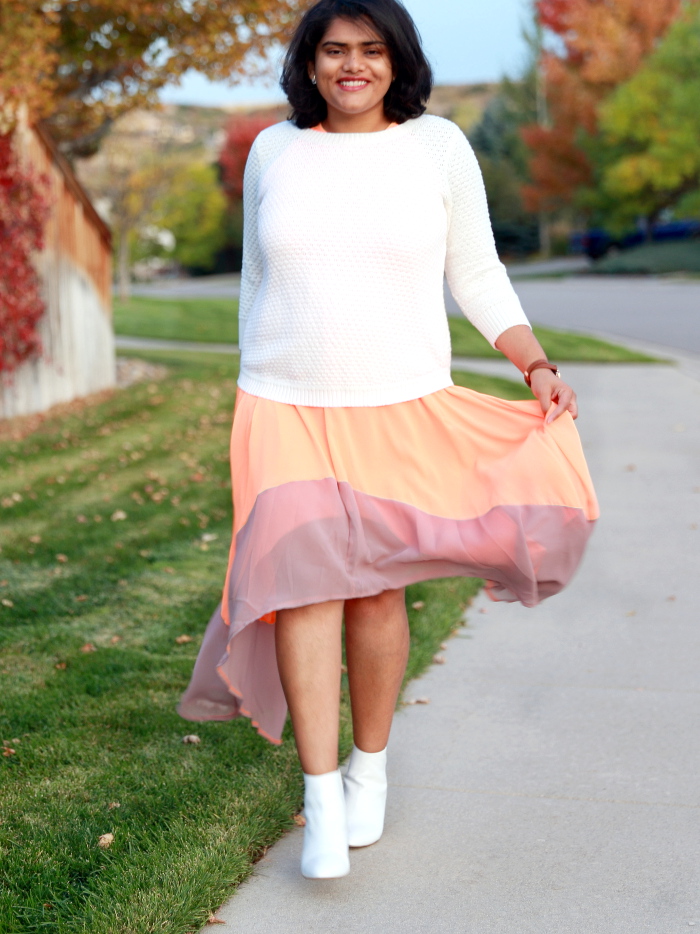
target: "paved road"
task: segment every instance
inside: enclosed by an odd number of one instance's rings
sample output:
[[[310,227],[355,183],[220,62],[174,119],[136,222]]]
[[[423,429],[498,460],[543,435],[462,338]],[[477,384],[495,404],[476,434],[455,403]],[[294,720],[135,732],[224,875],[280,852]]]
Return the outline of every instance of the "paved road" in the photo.
[[[700,440],[700,381],[671,366],[568,366],[584,411],[579,426],[604,513],[578,576],[568,590],[533,610],[479,600],[468,612],[468,626],[449,642],[446,662],[409,687],[409,696],[429,696],[430,705],[407,707],[397,715],[390,743],[390,793],[386,834],[376,846],[351,852],[352,874],[338,881],[303,881],[298,870],[302,831],[296,829],[269,851],[252,878],[218,914],[228,922],[216,928],[224,934],[330,934],[608,934],[670,934],[700,927],[700,587],[700,478],[697,465]]]
[[[238,297],[240,290],[240,274],[227,274],[225,275],[213,275],[191,278],[164,279],[149,283],[143,283],[132,286],[132,294],[141,296],[159,298],[187,298]]]
[[[575,276],[559,279],[530,279],[536,270],[543,272],[550,268],[547,264],[518,264],[510,268],[515,287],[532,322],[557,328],[634,339],[700,354],[700,281],[672,281],[645,277],[603,278]],[[134,287],[134,294],[165,298],[232,297],[239,295],[240,277],[235,275],[158,282]],[[449,314],[461,314],[448,290],[446,300]],[[581,259],[568,260],[580,265]]]
[[[628,338],[700,354],[700,281],[675,281],[635,277],[614,278],[572,277],[561,279],[527,281],[515,279],[513,283],[525,310],[532,322],[560,329],[599,334],[613,338]],[[449,314],[461,314],[449,292],[445,297]]]

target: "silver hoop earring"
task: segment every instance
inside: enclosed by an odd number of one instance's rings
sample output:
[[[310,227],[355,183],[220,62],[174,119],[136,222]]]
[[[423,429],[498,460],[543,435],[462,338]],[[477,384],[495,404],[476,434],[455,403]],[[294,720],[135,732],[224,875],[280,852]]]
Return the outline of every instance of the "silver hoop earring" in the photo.
[[[313,86],[316,86],[317,83],[316,78],[314,75],[311,79],[311,82]]]

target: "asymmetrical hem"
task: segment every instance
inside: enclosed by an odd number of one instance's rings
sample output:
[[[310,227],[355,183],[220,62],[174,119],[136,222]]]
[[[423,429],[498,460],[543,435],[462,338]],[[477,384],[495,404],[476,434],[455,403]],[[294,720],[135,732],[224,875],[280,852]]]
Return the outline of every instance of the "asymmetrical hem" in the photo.
[[[231,719],[242,714],[271,742],[280,742],[287,710],[277,668],[274,635],[276,610],[332,600],[367,596],[432,578],[456,576],[482,577],[493,600],[518,600],[530,607],[561,590],[576,571],[599,510],[573,419],[567,414],[547,426],[538,402],[510,402],[452,385],[414,400],[376,407],[332,407],[292,405],[238,392],[231,442],[234,507],[234,532],[223,598],[209,622],[190,683],[177,710],[187,720]]]

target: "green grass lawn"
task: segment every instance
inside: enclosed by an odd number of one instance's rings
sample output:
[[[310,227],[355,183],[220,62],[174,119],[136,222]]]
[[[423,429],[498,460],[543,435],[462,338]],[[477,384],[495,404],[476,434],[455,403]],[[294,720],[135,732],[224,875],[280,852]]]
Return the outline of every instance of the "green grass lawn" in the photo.
[[[161,299],[133,296],[126,303],[114,298],[114,326],[116,334],[123,335],[189,341],[224,343],[238,343],[238,300],[233,298],[179,299]]]
[[[557,362],[655,362],[655,358],[582,334],[554,330],[534,325],[533,330],[549,358]],[[503,358],[502,354],[490,346],[466,318],[449,318],[453,354],[457,357],[480,357]]]
[[[116,334],[177,340],[234,343],[238,340],[237,301],[232,299],[196,299],[178,300],[135,297],[124,303],[114,300],[114,324]],[[653,358],[588,336],[536,327],[534,331],[549,357],[557,362],[572,361],[611,362],[652,362]],[[493,348],[465,318],[450,318],[449,323],[454,356],[485,358],[501,358],[501,354]]]
[[[0,553],[0,739],[0,930],[4,934],[147,934],[195,931],[250,871],[253,863],[290,825],[302,802],[302,779],[288,725],[282,747],[271,746],[245,721],[191,724],[177,717],[174,706],[188,681],[206,623],[221,594],[231,526],[228,444],[235,389],[235,359],[211,354],[151,353],[145,356],[170,368],[163,382],[133,386],[100,403],[48,418],[39,429],[19,440],[5,430],[0,441],[0,514],[4,528]],[[453,630],[480,582],[457,578],[412,586],[408,598],[412,637],[408,676],[414,677],[428,665],[440,642]],[[478,390],[529,398],[525,385],[459,373],[455,380]],[[341,755],[349,753],[351,743],[347,683],[343,683]],[[200,745],[184,745],[181,738],[194,732],[202,739]],[[102,834],[115,835],[109,849],[97,845]]]
[[[700,274],[700,240],[692,240],[645,244],[607,256],[593,264],[591,272],[601,274],[653,274],[686,273]]]

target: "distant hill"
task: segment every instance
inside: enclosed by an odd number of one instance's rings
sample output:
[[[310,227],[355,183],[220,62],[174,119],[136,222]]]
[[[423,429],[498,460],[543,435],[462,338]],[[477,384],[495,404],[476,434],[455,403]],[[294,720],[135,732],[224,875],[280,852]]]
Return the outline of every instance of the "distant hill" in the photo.
[[[194,155],[214,161],[223,142],[226,124],[235,115],[267,116],[279,120],[285,119],[288,112],[287,105],[257,106],[246,106],[230,108],[167,104],[155,110],[138,110],[130,112],[116,122],[111,132],[137,147],[157,148],[160,152],[189,151]],[[468,85],[440,85],[435,87],[427,111],[452,120],[466,132],[479,120],[485,107],[497,92],[498,84],[482,84]]]

